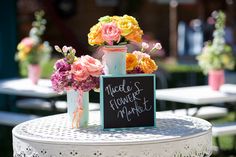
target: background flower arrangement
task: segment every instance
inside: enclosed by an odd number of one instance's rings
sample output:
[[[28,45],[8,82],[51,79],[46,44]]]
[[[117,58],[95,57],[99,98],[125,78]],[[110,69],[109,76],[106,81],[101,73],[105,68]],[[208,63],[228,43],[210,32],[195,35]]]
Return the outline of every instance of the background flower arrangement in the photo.
[[[215,32],[214,30],[213,37],[214,37],[212,42],[207,42],[204,47],[201,54],[197,57],[198,62],[200,67],[202,68],[204,73],[206,74],[211,70],[215,70],[232,69],[234,68],[235,60],[235,59],[232,53],[232,48],[228,45],[225,42],[224,36],[225,34],[224,30],[226,17],[224,13],[221,11],[217,12],[213,12],[212,16],[216,19],[215,28]]]
[[[136,42],[141,42],[143,33],[143,31],[141,30],[137,21],[134,17],[126,15],[122,16],[106,16],[102,17],[98,20],[99,22],[90,29],[90,33],[88,35],[88,40],[89,44],[93,46],[96,45],[100,46],[101,45],[124,45],[128,43],[129,41]]]
[[[98,60],[88,55],[83,56],[79,57],[79,58],[75,56],[76,50],[71,47],[63,46],[62,50],[60,47],[56,46],[55,47],[56,50],[64,55],[64,58],[57,61],[54,66],[54,72],[51,77],[52,86],[55,91],[60,92],[73,89],[76,91],[81,91],[85,92],[89,91],[93,89],[99,88],[99,76],[103,74],[103,67],[102,63]]]
[[[43,17],[44,15],[44,11],[37,11],[39,12],[35,12],[35,20],[32,24],[32,27],[29,33],[29,36],[22,39],[18,45],[17,46],[17,50],[16,59],[20,61],[21,62],[25,62],[29,64],[39,64],[45,62],[49,60],[52,49],[48,42],[46,41],[43,42],[41,38],[44,33],[45,29],[46,29],[45,24],[46,26],[46,21]]]
[[[157,65],[153,59],[151,59],[150,54],[151,54],[157,51],[157,50],[161,50],[162,47],[160,43],[156,43],[151,49],[149,52],[148,50],[150,46],[146,43],[144,42],[143,41],[142,46],[140,51],[134,51],[131,53],[127,53],[126,56],[126,70],[127,74],[145,73],[153,73],[156,69],[157,71],[158,66]]]

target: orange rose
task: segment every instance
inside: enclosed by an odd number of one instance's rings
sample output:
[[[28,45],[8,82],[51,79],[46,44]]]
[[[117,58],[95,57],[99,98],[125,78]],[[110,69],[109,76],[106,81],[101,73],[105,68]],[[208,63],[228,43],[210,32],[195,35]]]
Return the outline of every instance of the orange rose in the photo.
[[[146,58],[143,58],[140,62],[140,66],[141,70],[145,73],[151,73],[156,70],[157,70],[158,67],[157,66],[155,62],[150,58],[144,57]]]
[[[137,56],[131,53],[127,53],[126,56],[126,70],[128,70],[129,71],[134,69],[138,64],[138,60]]]
[[[137,26],[135,26],[134,25],[133,30],[131,33],[124,37],[127,38],[125,39],[135,42],[141,42],[142,40],[143,31]]]

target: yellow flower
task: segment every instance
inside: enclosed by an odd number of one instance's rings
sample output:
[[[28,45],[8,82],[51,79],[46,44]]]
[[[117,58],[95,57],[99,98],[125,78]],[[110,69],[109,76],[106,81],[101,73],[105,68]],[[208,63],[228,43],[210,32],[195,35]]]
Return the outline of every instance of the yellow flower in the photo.
[[[126,19],[130,21],[130,23],[131,21],[133,25],[137,25],[138,27],[138,22],[137,21],[134,17],[126,15],[125,16],[124,14],[123,19]]]
[[[145,57],[146,58],[142,58],[142,60],[140,62],[140,66],[141,70],[145,73],[151,73],[156,70],[158,69],[156,68],[158,68],[156,64],[151,58]]]
[[[21,43],[20,42],[17,46],[17,50],[22,50],[24,47],[25,46]]]
[[[134,69],[138,64],[138,60],[137,56],[131,53],[127,53],[126,56],[126,70],[128,70],[129,71]]]
[[[131,41],[140,43],[142,40],[143,31],[137,26],[135,26],[134,28],[133,26],[133,31],[129,34],[126,36],[125,37],[126,39]]]
[[[104,42],[101,35],[101,23],[97,23],[97,24],[93,26],[90,30],[90,33],[88,35],[88,40],[89,44],[93,46],[94,45],[100,45]]]
[[[112,21],[116,23],[121,20],[121,17],[119,16],[112,16]]]
[[[18,54],[18,57],[20,61],[22,61],[26,60],[27,54],[22,51],[21,50]]]
[[[128,35],[129,34],[133,31],[133,25],[131,21],[127,19],[123,19],[122,17],[122,19],[118,21],[117,25],[120,30],[121,28],[121,35],[124,36]]]

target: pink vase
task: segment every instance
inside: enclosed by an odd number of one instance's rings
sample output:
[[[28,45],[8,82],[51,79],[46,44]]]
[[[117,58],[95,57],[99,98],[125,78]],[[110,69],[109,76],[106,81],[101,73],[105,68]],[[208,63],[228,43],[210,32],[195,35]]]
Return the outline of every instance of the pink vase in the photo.
[[[32,83],[36,85],[37,84],[39,79],[40,79],[41,73],[41,69],[40,65],[35,64],[31,64],[29,65],[28,66],[28,77],[32,82]]]
[[[225,79],[224,74],[224,70],[211,70],[210,72],[209,70],[208,79],[208,84],[211,88],[213,90],[219,90],[220,86],[224,84]]]

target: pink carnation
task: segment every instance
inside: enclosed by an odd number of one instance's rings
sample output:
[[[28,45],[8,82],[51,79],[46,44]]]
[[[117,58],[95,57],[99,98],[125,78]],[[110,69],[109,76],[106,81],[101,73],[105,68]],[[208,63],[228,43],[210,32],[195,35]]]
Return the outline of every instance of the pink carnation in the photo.
[[[135,54],[138,58],[138,60],[141,60],[143,58],[150,58],[150,55],[147,54],[140,51],[134,51],[133,54]]]
[[[73,89],[77,90],[81,90],[85,92],[89,91],[96,88],[99,88],[99,77],[94,77],[90,76],[85,80],[79,82],[75,81],[72,83],[72,85]]]
[[[103,24],[102,29],[102,36],[103,40],[107,42],[109,45],[113,45],[113,41],[116,41],[118,43],[120,40],[121,30],[117,27],[115,23],[105,23],[107,24]]]
[[[78,60],[72,64],[71,71],[73,78],[74,79],[77,81],[82,81],[88,78],[89,77],[89,73],[87,69],[87,68],[82,65],[80,60]]]
[[[71,81],[71,76],[69,72],[70,71],[65,71],[61,72],[58,70],[54,72],[51,77],[52,87],[55,91],[59,92],[59,93],[64,91],[65,89],[69,87],[70,83],[72,80]]]
[[[149,48],[149,44],[145,42],[142,42],[142,48],[146,50],[147,49]]]
[[[87,70],[91,76],[98,77],[102,74],[103,67],[102,63],[98,60],[88,55],[84,55],[86,56],[81,56],[81,60],[80,60],[82,65],[87,68]]]

